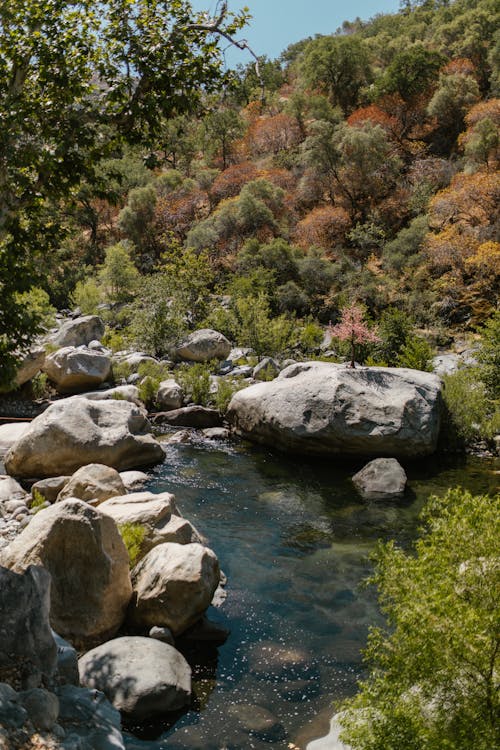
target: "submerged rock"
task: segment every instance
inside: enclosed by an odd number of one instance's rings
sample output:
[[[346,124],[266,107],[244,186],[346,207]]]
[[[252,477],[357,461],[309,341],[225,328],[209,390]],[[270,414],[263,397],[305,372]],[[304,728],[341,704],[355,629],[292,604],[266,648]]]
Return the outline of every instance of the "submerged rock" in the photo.
[[[182,655],[172,646],[153,638],[129,636],[112,640],[86,653],[79,661],[80,679],[83,685],[101,690],[118,710],[137,720],[143,720],[162,715],[166,712],[177,710],[190,703],[191,689],[191,669]]]
[[[428,455],[435,451],[440,425],[441,401],[441,380],[435,375],[414,370],[395,368],[353,368],[321,362],[309,362],[289,366],[273,381],[252,386],[236,393],[231,400],[227,416],[237,433],[253,441],[283,450],[312,455],[382,456],[386,455],[415,457]]]
[[[29,427],[11,447],[5,456],[5,466],[8,473],[14,476],[29,477],[42,477],[71,474],[83,465],[96,462],[122,470],[151,465],[164,459],[164,451],[150,433],[150,424],[140,409],[127,401],[90,401],[84,398],[69,398],[54,403],[42,414],[31,422]]]
[[[392,458],[380,458],[372,461],[352,477],[352,481],[363,498],[368,499],[375,499],[394,498],[401,497],[404,493],[407,480],[406,473],[397,460]]]

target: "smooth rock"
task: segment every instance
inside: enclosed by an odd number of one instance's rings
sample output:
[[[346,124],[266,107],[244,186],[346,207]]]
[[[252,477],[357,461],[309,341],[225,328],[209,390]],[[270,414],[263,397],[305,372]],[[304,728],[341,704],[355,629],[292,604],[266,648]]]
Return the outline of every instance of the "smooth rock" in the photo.
[[[12,513],[13,509],[21,504],[26,507],[28,501],[29,495],[17,481],[8,475],[0,475],[0,517],[7,517]],[[15,502],[15,506],[11,505]]]
[[[302,649],[291,647],[286,647],[274,641],[263,641],[251,647],[248,654],[248,660],[250,672],[261,679],[280,681],[302,679],[307,679],[317,672],[311,655]]]
[[[24,355],[18,366],[15,377],[15,383],[16,387],[19,387],[33,378],[36,374],[40,372],[44,364],[46,355],[44,347],[37,347],[32,349]]]
[[[94,463],[83,466],[77,470],[71,477],[59,494],[56,501],[59,502],[70,497],[81,499],[94,505],[98,505],[104,501],[116,496],[120,496],[125,494],[126,490],[120,475],[116,469],[102,464]]]
[[[268,742],[276,742],[284,739],[286,735],[283,725],[279,721],[271,712],[260,706],[252,704],[234,704],[228,707],[228,714],[235,717],[244,731],[251,735]]]
[[[207,428],[202,431],[203,435],[207,438],[213,440],[227,440],[230,436],[230,432],[227,428],[219,427],[214,427],[212,428]]]
[[[66,640],[54,631],[51,631],[57,647],[57,675],[59,684],[71,684],[79,686],[78,658],[78,654],[75,648]]]
[[[24,422],[7,423],[0,425],[0,455],[4,454],[14,443],[18,441],[21,437],[30,427],[30,421]]]
[[[332,719],[329,733],[324,737],[313,741],[307,744],[306,750],[352,750],[350,746],[340,741],[341,727],[339,723],[339,718],[342,714],[335,714]]]
[[[82,501],[73,499],[54,504],[33,516],[30,523],[7,548],[0,551],[0,563],[18,573],[31,565],[43,565],[52,577],[50,597],[50,618],[53,629],[76,644],[98,642],[113,635],[121,625],[132,593],[129,570],[129,556],[115,523],[110,517]]]
[[[132,352],[122,356],[116,356],[115,354],[115,359],[121,364],[126,364],[133,372],[137,372],[138,368],[143,364],[152,363],[158,365],[159,361],[153,357],[141,352]]]
[[[103,337],[105,329],[104,322],[98,316],[88,315],[64,322],[56,333],[48,339],[55,345],[61,348],[70,346],[75,347],[86,345],[95,340],[99,340]]]
[[[37,730],[42,731],[50,731],[56,723],[59,715],[59,700],[55,694],[41,688],[34,688],[19,694],[19,700],[27,711],[29,719]]]
[[[125,472],[120,472],[120,476],[127,492],[130,492],[140,490],[142,487],[149,479],[148,475],[144,472],[138,471],[123,471]]]
[[[111,372],[111,359],[104,354],[84,348],[78,348],[67,346],[47,356],[43,366],[43,370],[55,385],[59,393],[65,394],[74,393],[97,386],[107,380]]]
[[[173,379],[168,379],[161,382],[159,386],[156,398],[156,401],[160,410],[168,411],[178,409],[182,406],[183,400],[183,392],[181,386]]]
[[[407,480],[406,473],[397,460],[392,458],[379,458],[372,461],[351,478],[356,488],[363,498],[368,499],[387,499],[401,497],[404,493]]]
[[[193,405],[169,411],[158,413],[150,419],[155,425],[164,424],[174,426],[181,426],[201,429],[202,428],[217,427],[222,425],[222,418],[217,410],[204,407],[197,405]]]
[[[31,490],[32,497],[34,498],[36,493],[42,496],[47,502],[51,504],[55,502],[59,494],[70,479],[70,475],[63,475],[61,476],[50,477],[36,482],[32,485]]]
[[[80,680],[85,686],[101,690],[118,710],[137,720],[143,720],[162,715],[166,712],[177,710],[190,703],[191,687],[191,669],[182,655],[172,646],[154,639],[136,636],[127,636],[110,641],[86,653],[79,661]]]
[[[173,646],[175,645],[175,640],[173,635],[170,629],[166,627],[153,626],[148,633],[148,637],[153,638]]]
[[[136,468],[153,464],[163,460],[164,452],[161,446],[150,433],[150,424],[138,407],[125,401],[110,401],[96,402],[81,398],[73,399],[64,399],[53,404],[42,414],[31,422],[29,429],[10,448],[5,457],[6,471],[13,476],[42,477],[71,474],[83,465],[98,462],[120,470]]]
[[[353,368],[321,362],[308,362],[290,366],[272,382],[258,384],[237,392],[230,402],[227,417],[237,433],[249,439],[281,450],[310,455],[337,455],[358,456],[362,455],[408,457],[414,458],[431,454],[435,451],[440,427],[441,403],[441,380],[435,375],[419,371],[399,368]]]
[[[175,637],[196,622],[208,607],[219,582],[220,574],[218,561],[214,552],[206,547],[195,543],[184,545],[173,543],[166,543],[153,548],[135,567],[132,572],[132,579],[134,592],[133,605],[130,613],[132,621],[136,626],[149,628],[154,625],[169,627]]]
[[[39,686],[42,677],[49,681],[56,669],[56,645],[49,625],[50,593],[50,575],[44,568],[31,565],[22,573],[15,572],[0,566],[0,681],[7,682],[16,688],[26,687],[34,681]]]
[[[109,400],[121,400],[128,401],[144,409],[144,405],[139,396],[139,389],[133,385],[121,385],[103,390],[85,392],[78,395],[78,397],[85,398],[96,401]]]
[[[72,685],[65,685],[58,688],[56,692],[59,700],[59,722],[67,734],[62,744],[61,750],[125,750],[125,745],[121,731],[121,718],[119,713],[102,693],[97,690],[77,687]]]
[[[188,520],[182,517],[175,503],[175,497],[169,493],[154,494],[150,492],[144,491],[111,498],[100,505],[99,509],[104,513],[112,517],[118,526],[125,524],[141,525],[145,532],[144,538],[141,544],[140,559],[157,545],[169,542],[184,544],[202,541],[200,535]]]
[[[270,381],[277,377],[281,369],[278,362],[274,359],[270,357],[265,357],[254,367],[252,375],[255,380],[260,381]]]
[[[227,358],[231,362],[235,365],[246,365],[249,358],[256,357],[256,352],[252,348],[248,348],[236,347],[231,350]]]
[[[188,335],[175,349],[173,353],[175,357],[180,359],[197,362],[205,362],[213,359],[226,360],[231,350],[231,345],[227,338],[222,334],[212,329],[200,329]]]

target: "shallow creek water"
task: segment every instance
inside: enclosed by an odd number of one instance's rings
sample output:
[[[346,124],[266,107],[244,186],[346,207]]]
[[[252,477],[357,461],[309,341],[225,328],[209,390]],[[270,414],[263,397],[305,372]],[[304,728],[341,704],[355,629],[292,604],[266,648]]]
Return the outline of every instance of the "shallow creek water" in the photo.
[[[288,747],[293,742],[303,748],[309,739],[325,734],[334,703],[353,692],[362,671],[360,651],[365,645],[369,625],[380,622],[373,590],[359,586],[371,569],[369,558],[377,539],[395,538],[405,546],[415,537],[418,513],[429,494],[442,494],[450,487],[459,485],[478,493],[493,492],[498,482],[499,459],[431,459],[406,467],[409,480],[406,497],[398,502],[361,502],[349,479],[363,464],[332,460],[315,462],[281,456],[240,443],[203,443],[168,445],[166,460],[152,472],[147,490],[174,492],[181,512],[206,536],[208,545],[213,548],[228,579],[226,602],[219,609],[210,608],[208,617],[230,629],[231,635],[222,647],[182,648],[193,669],[193,703],[189,711],[158,724],[135,727],[127,739],[129,750],[238,750]],[[258,710],[247,705],[266,708],[280,720],[283,729],[266,736],[248,732]],[[282,648],[296,650],[296,667],[286,670],[279,665]]]

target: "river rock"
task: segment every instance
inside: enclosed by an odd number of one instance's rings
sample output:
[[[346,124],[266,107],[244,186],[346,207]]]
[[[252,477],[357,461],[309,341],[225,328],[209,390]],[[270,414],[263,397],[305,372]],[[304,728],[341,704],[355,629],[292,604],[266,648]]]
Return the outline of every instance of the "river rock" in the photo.
[[[181,544],[187,544],[197,542],[201,543],[201,537],[189,521],[181,516],[176,506],[174,496],[169,493],[154,494],[146,491],[114,497],[102,503],[99,507],[102,512],[112,517],[118,526],[125,524],[138,524],[144,529],[145,535],[141,545],[140,559],[157,545],[169,542],[175,542]]]
[[[260,706],[252,704],[234,704],[228,707],[229,715],[235,717],[244,731],[251,735],[268,742],[277,742],[284,739],[286,735],[283,725],[279,721],[269,710]]]
[[[43,565],[50,573],[52,577],[50,612],[51,626],[59,633],[75,643],[98,642],[114,634],[121,625],[132,592],[130,578],[128,553],[113,520],[98,510],[79,500],[63,500],[33,515],[31,522],[9,546],[0,552],[0,563],[17,572],[23,571],[31,565]]]
[[[51,477],[35,482],[31,488],[31,492],[33,499],[38,495],[51,504],[55,502],[59,494],[70,479],[70,475],[64,475],[60,476]]]
[[[33,688],[19,694],[18,698],[26,710],[28,714],[29,719],[35,728],[40,731],[50,731],[56,723],[59,715],[59,701],[56,695],[53,693],[41,688]]]
[[[139,391],[137,387],[133,385],[122,385],[102,390],[86,392],[78,395],[80,397],[98,401],[114,399],[115,400],[124,400],[133,403],[144,409],[144,405],[139,396]]]
[[[7,423],[0,425],[0,455],[3,455],[14,443],[18,441],[23,434],[30,428],[30,422],[16,422],[14,423]]]
[[[190,703],[191,687],[191,669],[182,655],[174,647],[156,639],[136,636],[129,636],[112,640],[86,653],[79,661],[80,679],[83,685],[101,690],[118,710],[139,721],[162,715],[166,712],[177,710]]]
[[[27,352],[20,361],[15,377],[15,386],[19,387],[33,378],[36,374],[40,372],[44,364],[46,355],[44,347],[36,347]]]
[[[157,392],[156,401],[159,409],[166,411],[178,409],[182,406],[183,400],[183,392],[181,386],[173,379],[168,379],[161,382]]]
[[[49,338],[50,342],[60,348],[69,346],[76,347],[83,345],[87,345],[94,340],[100,341],[104,334],[105,328],[104,323],[100,317],[92,315],[88,315],[64,322],[56,333]]]
[[[120,472],[120,476],[127,492],[135,491],[140,489],[149,479],[148,475],[144,472],[138,471],[127,471],[123,472]]]
[[[193,405],[169,411],[157,413],[152,419],[153,424],[164,424],[174,426],[181,426],[202,429],[202,428],[217,427],[222,425],[222,419],[220,414],[217,410],[197,405]]]
[[[26,505],[28,501],[29,495],[17,481],[8,475],[0,475],[0,517],[5,517],[10,515],[15,504],[17,507],[20,503]]]
[[[179,359],[197,362],[205,362],[213,359],[226,360],[231,350],[231,345],[227,338],[222,334],[212,329],[200,329],[188,335],[175,349],[173,353],[175,357]]]
[[[339,721],[341,714],[336,714],[332,717],[329,734],[319,739],[313,741],[307,744],[306,750],[352,750],[351,746],[347,745],[340,741],[340,735],[342,730]]]
[[[42,414],[31,422],[30,427],[8,451],[5,458],[5,466],[8,473],[15,476],[34,477],[45,477],[72,473],[82,466],[96,461],[121,470],[151,465],[164,459],[164,452],[161,446],[151,435],[149,422],[139,408],[125,401],[110,401],[96,402],[81,398],[64,399],[53,404]]]
[[[125,494],[126,490],[119,473],[114,468],[101,464],[94,463],[83,466],[74,473],[59,494],[57,498],[58,502],[71,497],[81,499],[94,505],[98,505],[104,501],[116,496]]]
[[[52,629],[52,633],[57,649],[57,678],[59,684],[71,684],[79,686],[78,658],[78,654],[75,648],[67,641],[54,631]]]
[[[181,633],[196,622],[208,607],[219,583],[220,573],[218,561],[214,552],[206,547],[195,543],[184,545],[173,543],[166,543],[153,548],[135,567],[132,572],[134,595],[131,617],[136,626],[149,628],[154,625],[169,627],[175,636]]]
[[[404,493],[407,480],[406,473],[397,460],[392,458],[379,458],[372,461],[351,478],[358,491],[364,499],[384,499],[401,497]]]
[[[46,357],[43,370],[54,383],[59,393],[65,394],[73,393],[97,386],[107,380],[111,372],[111,359],[105,355],[83,347],[79,348],[67,346]]]
[[[257,384],[236,393],[231,400],[227,416],[237,433],[253,441],[286,451],[311,455],[358,455],[417,457],[434,453],[439,433],[441,408],[441,380],[435,375],[415,370],[396,368],[351,367],[321,362],[306,362],[287,367],[273,382]]]
[[[252,377],[258,381],[269,381],[277,377],[281,369],[278,362],[274,359],[270,357],[265,357],[253,368]]]
[[[44,568],[31,565],[22,573],[15,572],[0,566],[0,682],[7,682],[16,688],[38,686],[43,679],[50,680],[55,672],[56,664],[56,645],[51,632],[49,621],[50,595],[50,575]]]
[[[118,710],[114,708],[101,691],[68,685],[64,685],[57,688],[56,693],[59,700],[59,722],[66,734],[64,740],[61,744],[61,750],[125,750],[125,745],[121,731],[121,718]]]
[[[258,678],[276,681],[307,679],[316,674],[317,669],[312,656],[303,649],[295,647],[286,647],[274,641],[263,641],[251,647],[248,654],[249,671]]]

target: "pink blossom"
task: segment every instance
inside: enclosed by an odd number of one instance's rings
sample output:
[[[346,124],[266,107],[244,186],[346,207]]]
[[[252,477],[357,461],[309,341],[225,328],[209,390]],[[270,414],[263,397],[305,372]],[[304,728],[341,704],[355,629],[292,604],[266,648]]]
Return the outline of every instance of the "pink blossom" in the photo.
[[[351,367],[355,367],[355,346],[359,344],[372,342],[373,344],[381,340],[372,329],[368,328],[367,324],[363,320],[363,309],[358,305],[354,303],[342,309],[342,314],[341,321],[334,326],[330,326],[330,331],[333,337],[337,338],[342,341],[349,341],[351,344]]]

